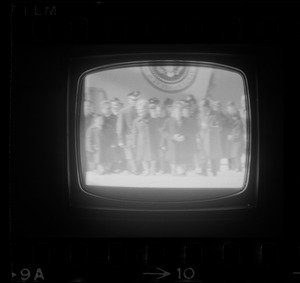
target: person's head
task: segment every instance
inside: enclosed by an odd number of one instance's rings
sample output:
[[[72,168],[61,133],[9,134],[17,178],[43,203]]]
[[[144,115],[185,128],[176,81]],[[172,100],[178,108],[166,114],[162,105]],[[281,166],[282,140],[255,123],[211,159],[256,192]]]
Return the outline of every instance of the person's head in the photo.
[[[93,114],[94,111],[92,102],[89,100],[85,100],[84,103],[84,116],[88,116],[92,114]]]
[[[98,115],[93,116],[93,125],[98,128],[101,129],[103,125],[104,121],[103,117],[104,116],[100,115],[96,114]]]
[[[156,105],[154,104],[149,104],[149,113],[152,118],[157,118],[158,117],[156,109]]]
[[[173,100],[171,98],[167,98],[164,102],[163,105],[166,111],[166,115],[171,116],[173,104]]]
[[[209,100],[205,98],[204,98],[200,100],[199,105],[199,111],[202,113],[206,114],[210,112],[211,108]]]
[[[149,108],[149,104],[148,100],[143,99],[139,99],[136,103],[136,108],[138,116],[143,118],[147,116]]]
[[[230,101],[227,103],[227,111],[229,115],[233,116],[237,114],[238,112],[238,111],[234,102]]]
[[[185,100],[187,103],[196,104],[197,102],[195,97],[191,94],[189,94],[185,99]]]
[[[111,109],[113,113],[113,114],[117,115],[119,112],[121,108],[121,104],[119,99],[118,98],[114,98],[111,102]]]
[[[184,105],[182,108],[182,116],[186,118],[190,117],[191,111],[189,105]]]
[[[189,96],[188,94],[186,98],[185,99],[185,103],[188,105],[190,114],[191,115],[196,112],[197,112],[197,107],[198,107],[196,98],[191,94]]]
[[[149,100],[149,112],[151,117],[154,118],[158,117],[157,114],[157,113],[156,109],[158,104],[159,104],[159,100],[156,98],[152,98],[150,99]]]
[[[220,101],[215,101],[212,105],[212,109],[217,112],[220,113],[222,110],[222,105]]]
[[[102,100],[101,107],[101,113],[105,116],[107,117],[111,115],[112,111],[111,113],[111,104],[109,100],[104,100],[103,102]]]
[[[182,108],[183,106],[181,101],[175,101],[173,105],[172,110],[171,116],[176,119],[178,120],[179,119],[182,117]]]
[[[139,91],[136,91],[132,92],[127,95],[128,99],[128,102],[129,106],[135,106],[137,102],[139,95],[140,97],[140,93]]]
[[[166,117],[166,111],[162,106],[158,104],[156,107],[156,113],[157,117],[163,118]]]

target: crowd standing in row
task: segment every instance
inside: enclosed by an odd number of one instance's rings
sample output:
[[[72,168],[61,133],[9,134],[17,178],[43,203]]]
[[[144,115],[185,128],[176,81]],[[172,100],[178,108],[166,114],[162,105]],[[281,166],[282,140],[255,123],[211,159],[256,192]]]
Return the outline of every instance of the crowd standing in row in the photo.
[[[227,102],[225,114],[223,113],[221,103],[204,98],[198,102],[193,95],[188,95],[185,99],[177,101],[167,98],[162,104],[157,98],[145,99],[139,99],[141,93],[136,91],[128,94],[128,105],[124,108],[118,98],[111,100],[104,100],[101,104],[101,113],[95,113],[91,110],[86,113],[85,120],[85,143],[87,158],[87,170],[102,174],[119,173],[125,171],[135,174],[150,175],[161,174],[184,175],[189,172],[195,172],[202,175],[207,175],[209,170],[215,177],[220,170],[220,160],[226,158],[228,170],[242,171],[243,167],[242,160],[242,155],[246,153],[246,114],[244,96],[241,101],[242,109],[238,110],[234,102]]]

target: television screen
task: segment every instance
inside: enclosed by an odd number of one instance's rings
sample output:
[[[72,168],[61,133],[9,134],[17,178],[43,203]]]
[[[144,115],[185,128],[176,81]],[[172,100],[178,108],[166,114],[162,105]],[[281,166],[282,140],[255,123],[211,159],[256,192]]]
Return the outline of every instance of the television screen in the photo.
[[[186,61],[150,61],[101,67],[85,72],[80,79],[78,93],[78,112],[79,158],[78,162],[81,185],[85,191],[98,195],[105,194],[105,190],[114,190],[114,187],[139,188],[139,190],[150,190],[154,188],[177,188],[178,190],[197,189],[201,191],[200,199],[217,198],[239,193],[244,190],[247,184],[250,151],[247,147],[248,110],[248,95],[247,79],[241,71],[226,66]]]

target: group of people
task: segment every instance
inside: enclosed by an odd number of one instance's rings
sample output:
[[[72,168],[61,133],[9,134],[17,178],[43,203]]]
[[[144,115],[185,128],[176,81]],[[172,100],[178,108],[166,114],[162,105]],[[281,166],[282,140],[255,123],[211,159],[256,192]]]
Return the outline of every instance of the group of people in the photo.
[[[191,171],[207,176],[209,170],[215,177],[221,169],[221,159],[227,159],[228,170],[243,171],[242,155],[246,153],[246,114],[244,97],[242,97],[242,109],[237,109],[235,103],[228,101],[225,114],[222,110],[222,105],[220,101],[215,101],[205,98],[197,101],[193,95],[189,95],[184,99],[177,101],[167,98],[163,103],[156,98],[147,99],[141,99],[141,92],[135,91],[128,94],[128,104],[124,108],[118,98],[102,101],[100,114],[85,110],[85,145],[87,161],[87,170],[102,174],[119,173],[125,171],[135,174],[150,175],[161,174],[184,175]]]

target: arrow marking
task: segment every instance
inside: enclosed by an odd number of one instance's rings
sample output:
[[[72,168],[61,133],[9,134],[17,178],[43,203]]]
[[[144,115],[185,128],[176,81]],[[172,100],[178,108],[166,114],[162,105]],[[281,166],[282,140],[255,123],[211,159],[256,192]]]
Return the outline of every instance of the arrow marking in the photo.
[[[12,272],[12,278],[13,278],[18,274],[16,274]]]
[[[156,279],[160,279],[162,278],[170,275],[171,273],[168,272],[160,268],[157,267],[155,268],[161,271],[160,273],[143,273],[143,275],[162,275]]]

